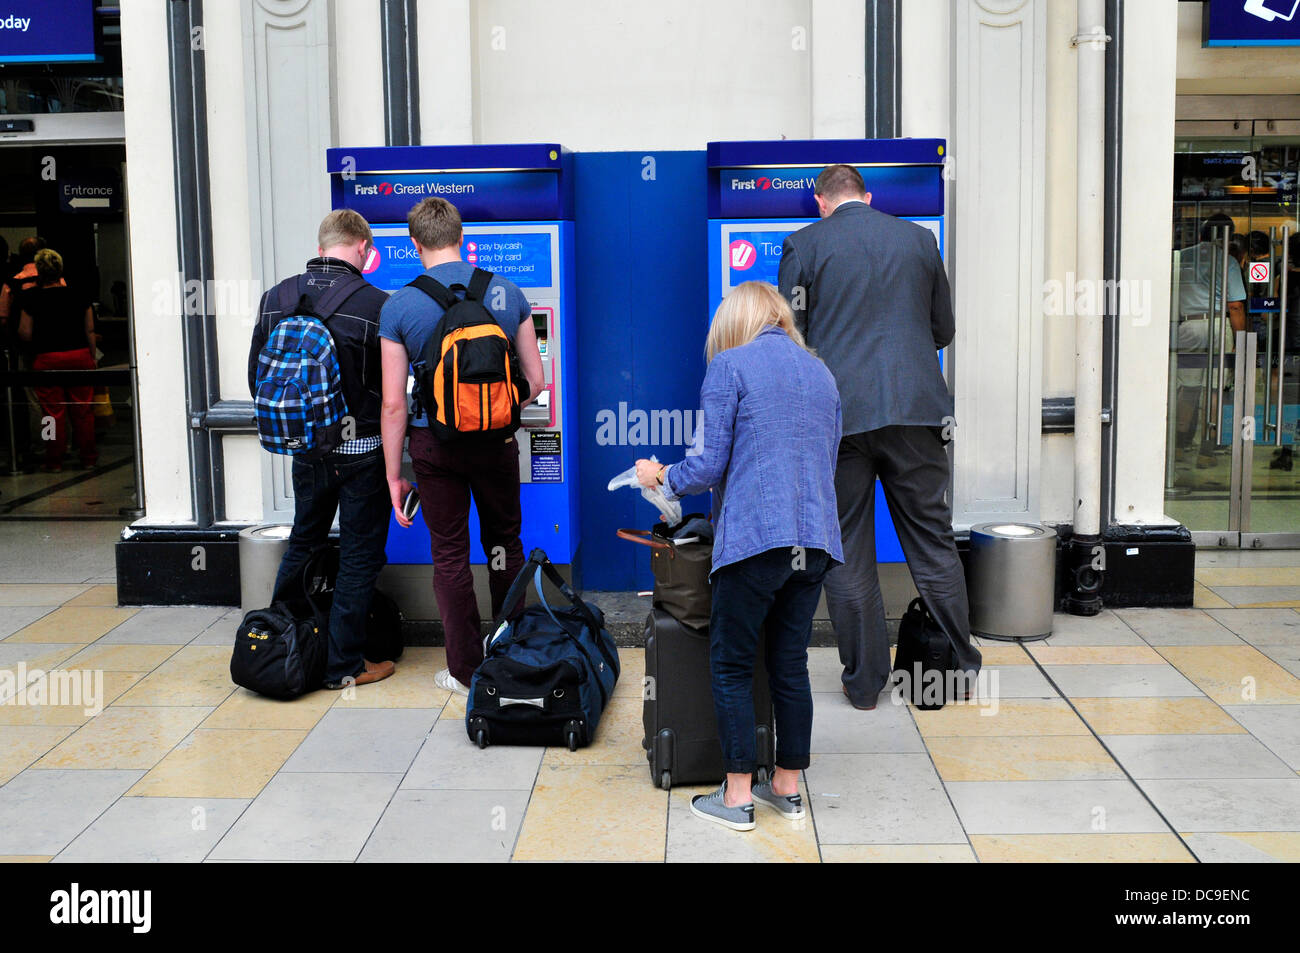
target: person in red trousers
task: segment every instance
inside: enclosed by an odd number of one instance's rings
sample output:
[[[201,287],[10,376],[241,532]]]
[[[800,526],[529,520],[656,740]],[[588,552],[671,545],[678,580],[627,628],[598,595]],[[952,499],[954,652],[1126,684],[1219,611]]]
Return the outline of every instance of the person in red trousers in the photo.
[[[63,259],[53,249],[42,249],[35,254],[36,286],[20,292],[18,299],[20,314],[18,333],[21,339],[31,343],[34,354],[32,370],[86,370],[96,368],[93,310],[88,299],[63,283]],[[93,385],[72,385],[52,384],[33,388],[43,415],[42,436],[47,438],[44,472],[60,472],[67,441],[67,422],[71,418],[81,465],[90,469],[97,461],[93,407]],[[54,433],[46,435],[45,423],[53,419]]]

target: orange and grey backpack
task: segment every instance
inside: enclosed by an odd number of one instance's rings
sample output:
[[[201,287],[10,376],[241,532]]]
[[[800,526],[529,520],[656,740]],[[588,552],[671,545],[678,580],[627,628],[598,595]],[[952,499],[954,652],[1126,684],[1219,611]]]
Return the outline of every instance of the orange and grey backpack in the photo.
[[[467,288],[458,284],[446,287],[425,273],[409,283],[440,305],[445,311],[414,367],[420,402],[433,434],[444,441],[509,437],[519,428],[521,404],[529,397],[529,384],[522,373],[513,342],[484,304],[492,274],[476,267]]]

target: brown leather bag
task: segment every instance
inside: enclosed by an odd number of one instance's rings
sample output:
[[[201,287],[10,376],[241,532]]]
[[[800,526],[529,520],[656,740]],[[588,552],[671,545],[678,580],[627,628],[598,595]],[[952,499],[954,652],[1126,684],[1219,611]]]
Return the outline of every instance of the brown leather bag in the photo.
[[[651,530],[618,529],[617,534],[619,538],[647,546],[652,549],[652,569],[655,580],[653,605],[667,612],[684,625],[697,630],[708,630],[711,607],[711,587],[709,579],[713,547],[711,541],[678,542],[668,536],[674,528],[661,521]]]

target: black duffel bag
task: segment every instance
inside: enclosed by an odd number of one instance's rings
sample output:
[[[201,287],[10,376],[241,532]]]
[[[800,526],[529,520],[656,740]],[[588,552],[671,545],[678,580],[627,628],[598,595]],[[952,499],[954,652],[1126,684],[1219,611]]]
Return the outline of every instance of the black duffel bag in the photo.
[[[363,652],[364,658],[372,662],[397,661],[403,653],[402,614],[393,599],[377,589],[373,593],[366,621],[365,640]],[[323,605],[326,618],[331,611],[338,572],[339,556],[337,549],[332,546],[321,546],[307,563],[310,572],[303,575],[304,594],[309,593]]]
[[[677,524],[659,522],[650,530],[618,529],[617,537],[651,547],[652,553],[652,569],[655,580],[653,604],[687,627],[696,630],[706,630],[709,624],[711,609],[711,586],[709,576],[712,564],[712,528],[702,514],[688,514]]]
[[[270,608],[252,610],[246,614],[237,631],[230,666],[233,683],[262,695],[283,700],[293,699],[321,687],[325,677],[328,655],[328,601],[312,594],[309,582],[325,560],[325,550],[319,550],[305,564],[301,579],[286,587],[290,592],[275,591]]]

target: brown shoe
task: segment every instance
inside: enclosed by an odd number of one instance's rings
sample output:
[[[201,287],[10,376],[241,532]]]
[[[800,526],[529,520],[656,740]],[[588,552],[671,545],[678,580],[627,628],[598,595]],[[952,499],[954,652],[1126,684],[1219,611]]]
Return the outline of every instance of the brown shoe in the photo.
[[[848,694],[846,686],[842,685],[842,690],[845,695],[850,701],[854,708],[861,711],[874,711],[876,707],[875,703],[869,706],[860,705],[852,701],[851,697]]]
[[[335,690],[342,689],[347,687],[368,684],[382,680],[392,675],[395,670],[395,663],[391,661],[376,663],[363,659],[364,669],[353,678],[335,683],[326,682],[325,688]]]

